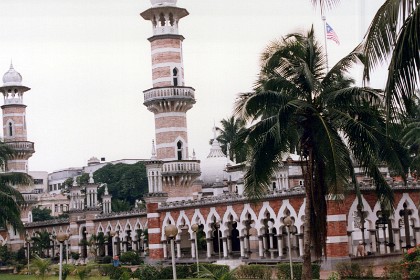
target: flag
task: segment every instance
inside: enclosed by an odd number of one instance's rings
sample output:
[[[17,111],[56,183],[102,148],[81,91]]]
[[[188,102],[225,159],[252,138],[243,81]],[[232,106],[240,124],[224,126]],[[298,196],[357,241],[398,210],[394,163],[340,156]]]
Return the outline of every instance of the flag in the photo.
[[[327,31],[326,33],[327,39],[333,40],[335,42],[339,45],[340,44],[337,34],[335,32],[327,22],[326,24],[326,31]]]

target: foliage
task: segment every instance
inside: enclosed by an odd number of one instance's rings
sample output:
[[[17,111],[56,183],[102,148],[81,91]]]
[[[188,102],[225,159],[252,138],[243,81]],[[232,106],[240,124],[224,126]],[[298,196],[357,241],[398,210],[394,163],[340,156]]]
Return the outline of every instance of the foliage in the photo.
[[[222,151],[226,156],[229,151],[229,158],[233,161],[240,163],[246,161],[246,153],[247,151],[243,141],[243,137],[245,134],[245,121],[235,117],[234,115],[229,118],[221,120],[222,127],[217,127],[216,129],[220,134],[217,138],[221,145]]]
[[[102,259],[102,263],[105,264],[110,264],[112,261],[112,257],[110,256],[104,256]]]
[[[23,224],[20,215],[20,206],[24,203],[24,199],[20,192],[16,190],[13,186],[20,185],[29,185],[33,183],[31,177],[25,173],[17,172],[1,172],[0,177],[0,227],[6,228],[11,226],[21,232],[23,232]],[[4,142],[0,140],[0,170],[7,170],[6,166],[7,160],[13,158],[16,152],[8,145]]]
[[[328,276],[327,280],[340,280],[340,275],[336,272],[335,271],[333,272]]]
[[[222,267],[217,268],[211,271],[207,268],[204,266],[200,266],[198,276],[200,278],[205,278],[213,280],[237,280],[238,278],[236,275],[236,271],[235,269],[231,271],[227,271]]]
[[[51,270],[51,261],[48,259],[43,259],[36,255],[35,255],[34,259],[33,259],[31,264],[32,266],[35,270],[38,278],[42,280],[44,280],[47,278],[48,274]]]
[[[11,257],[12,255],[10,251],[9,250],[7,245],[3,245],[1,246],[0,247],[0,265],[9,265],[13,263],[13,261]]]
[[[403,258],[400,262],[387,265],[384,270],[384,276],[390,279],[419,279],[420,273],[420,243],[414,247],[409,249],[405,254],[404,252]]]
[[[124,252],[121,254],[120,261],[124,264],[139,265],[141,262],[140,256],[137,252],[131,251],[126,251],[128,252]]]
[[[326,251],[327,223],[327,204],[325,198],[328,194],[343,194],[352,186],[361,202],[361,195],[353,164],[357,163],[366,174],[372,179],[379,202],[386,208],[393,208],[393,192],[378,167],[385,163],[403,177],[407,168],[408,155],[400,143],[387,134],[386,118],[381,103],[381,91],[370,88],[353,86],[354,81],[347,74],[353,64],[364,59],[361,53],[356,50],[345,57],[330,69],[326,69],[324,50],[316,40],[313,27],[305,34],[289,34],[278,42],[272,43],[262,55],[262,68],[254,92],[241,94],[235,105],[236,114],[250,123],[247,133],[246,141],[250,149],[249,162],[244,177],[246,194],[254,199],[260,199],[268,190],[272,181],[272,174],[281,162],[284,155],[295,152],[300,156],[306,196],[304,228],[304,273],[306,278],[310,276],[311,246],[317,258],[321,258]]]
[[[33,222],[43,221],[47,220],[51,220],[55,218],[51,215],[52,211],[49,209],[38,206],[38,207],[33,208],[32,211]]]
[[[99,273],[103,276],[111,275],[109,274],[114,270],[114,266],[112,264],[108,263],[106,264],[102,264],[98,267]]]
[[[73,270],[74,272],[74,266],[69,264],[63,264],[62,267],[62,280],[66,280],[66,278],[70,275]]]
[[[288,263],[281,263],[277,265],[278,271],[277,275],[279,280],[280,279],[291,279],[290,268],[290,264]],[[301,279],[302,271],[302,263],[293,263],[292,265],[293,269],[294,279]],[[319,279],[320,277],[320,264],[316,263],[312,263],[311,267],[312,271],[312,279]]]
[[[35,233],[36,235],[32,237],[31,238],[33,242],[33,250],[38,252],[38,254],[42,257],[46,256],[45,255],[45,250],[49,250],[47,249],[51,248],[51,233],[50,233],[46,231],[36,231]]]
[[[253,279],[270,280],[272,276],[273,272],[273,271],[272,267],[264,265],[240,265],[236,271],[236,275],[241,279]]]
[[[72,259],[74,260],[78,260],[80,257],[80,253],[75,252],[71,252],[70,254]]]
[[[109,275],[111,280],[123,280],[130,279],[131,275],[131,271],[129,268],[119,267],[114,267],[110,274]]]
[[[90,275],[92,268],[92,267],[88,265],[86,266],[77,266],[74,272],[78,279],[83,280],[88,279],[88,278]]]
[[[147,193],[148,189],[147,182],[148,184],[145,166],[141,161],[135,164],[125,164],[121,163],[115,164],[108,164],[95,172],[93,175],[95,182],[107,183],[109,193],[113,196],[112,207],[112,211],[128,211],[127,206],[132,207],[135,203],[136,199],[142,198],[143,194]],[[104,188],[100,188],[98,192],[98,197],[101,197],[104,191]]]
[[[341,278],[361,278],[365,276],[365,272],[361,265],[359,263],[351,262],[341,262],[336,264],[336,269]]]
[[[87,173],[82,173],[81,175],[76,178],[77,183],[79,186],[88,184],[89,183],[90,175]]]
[[[133,278],[137,278],[141,280],[144,279],[151,280],[155,280],[159,279],[158,276],[159,275],[160,275],[158,271],[155,266],[149,265],[141,265],[133,274]],[[162,278],[160,279],[164,279],[166,278]],[[172,279],[171,278],[167,278],[170,279]],[[172,273],[171,276],[172,277]]]

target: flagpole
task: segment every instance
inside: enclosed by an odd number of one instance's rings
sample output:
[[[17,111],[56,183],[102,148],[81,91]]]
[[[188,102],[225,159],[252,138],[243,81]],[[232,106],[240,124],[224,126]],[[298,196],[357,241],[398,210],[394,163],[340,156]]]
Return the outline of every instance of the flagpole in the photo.
[[[326,18],[323,11],[321,11],[323,23],[324,32],[324,36],[325,52],[326,62],[326,66],[327,74],[329,70],[328,57],[327,40],[326,27]]]

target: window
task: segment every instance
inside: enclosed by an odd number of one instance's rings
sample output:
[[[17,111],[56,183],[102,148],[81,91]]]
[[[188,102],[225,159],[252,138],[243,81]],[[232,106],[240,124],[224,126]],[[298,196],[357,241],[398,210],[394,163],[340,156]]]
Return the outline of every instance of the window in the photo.
[[[34,184],[37,185],[43,184],[43,179],[34,179]]]
[[[177,158],[178,160],[182,160],[183,159],[182,154],[183,150],[182,152],[182,147],[183,145],[181,141],[178,141],[177,144]]]
[[[173,70],[173,86],[178,86],[178,70],[179,69],[175,68]]]
[[[9,136],[13,136],[13,126],[11,122],[9,122]]]

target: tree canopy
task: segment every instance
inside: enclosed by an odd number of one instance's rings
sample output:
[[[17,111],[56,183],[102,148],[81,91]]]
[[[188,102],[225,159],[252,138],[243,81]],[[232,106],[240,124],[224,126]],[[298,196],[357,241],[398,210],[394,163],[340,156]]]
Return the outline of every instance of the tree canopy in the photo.
[[[32,211],[33,222],[43,221],[47,220],[51,220],[55,218],[51,215],[52,211],[51,210],[47,208],[43,208],[38,206],[38,207],[33,208]]]
[[[106,183],[108,187],[108,191],[112,196],[112,211],[125,211],[134,206],[136,200],[142,198],[144,194],[148,192],[148,183],[146,169],[143,162],[139,162],[135,164],[126,164],[122,163],[114,164],[108,164],[96,171],[93,175],[95,182]],[[98,193],[100,197],[103,193],[105,188],[101,188]]]

